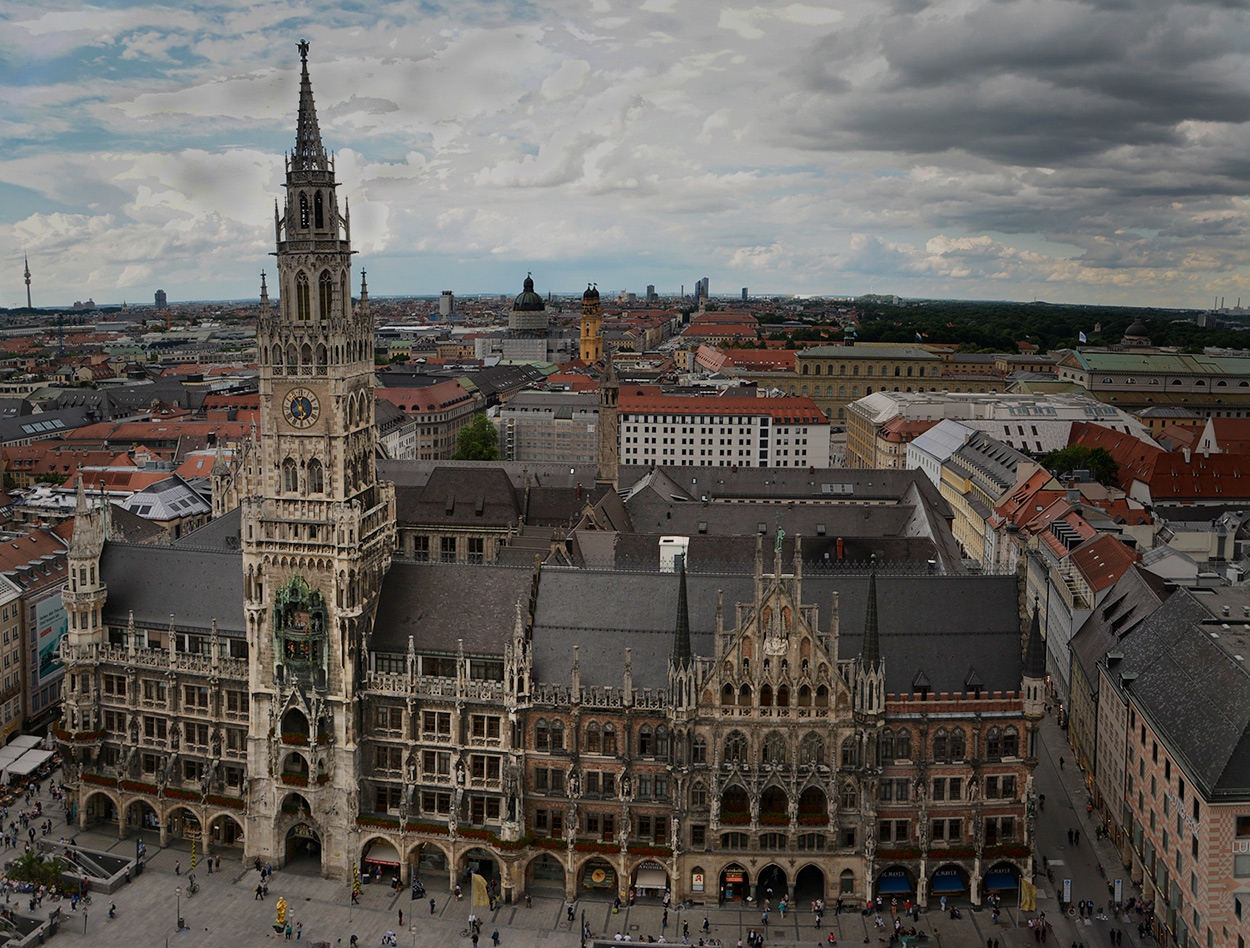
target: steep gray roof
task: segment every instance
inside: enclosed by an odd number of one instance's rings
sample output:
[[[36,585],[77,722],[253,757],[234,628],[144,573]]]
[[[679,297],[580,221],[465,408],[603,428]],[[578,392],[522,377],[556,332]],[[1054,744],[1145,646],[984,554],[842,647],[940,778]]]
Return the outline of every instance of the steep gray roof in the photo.
[[[501,655],[514,630],[517,602],[527,612],[533,574],[532,569],[398,561],[393,563],[383,583],[371,644],[374,650],[403,653],[407,650],[408,636],[412,636],[418,651],[456,652],[458,640],[463,639],[466,653]]]
[[[1170,593],[1162,579],[1134,563],[1110,589],[1099,607],[1093,610],[1071,639],[1073,671],[1081,675],[1089,692],[1093,694],[1098,692],[1100,677],[1097,667],[1108,651],[1119,649],[1121,640],[1145,621]]]
[[[1163,737],[1208,798],[1250,797],[1250,676],[1244,664],[1226,649],[1217,635],[1250,635],[1242,630],[1243,623],[1231,623],[1228,631],[1219,619],[1214,620],[1197,592],[1180,588],[1119,646],[1125,657],[1112,671],[1117,690],[1131,694],[1137,707]],[[1120,674],[1136,674],[1137,678],[1122,684]]]
[[[473,468],[439,468],[432,472],[427,482],[421,487],[396,486],[396,519],[402,524],[419,524],[424,527],[455,526],[500,528],[520,522],[520,510],[518,499],[506,473],[495,467],[486,466]]]
[[[1020,634],[1014,576],[908,577],[878,576],[880,646],[885,659],[887,692],[910,692],[917,672],[924,671],[936,692],[962,691],[970,668],[974,666],[988,691],[1018,690],[1021,680]],[[664,687],[676,623],[679,579],[677,574],[544,568],[541,574],[533,636],[534,674],[537,681],[567,683],[574,644],[581,645],[581,677],[588,686],[620,684],[625,646],[632,648],[634,681],[640,687]],[[717,588],[723,589],[726,624],[733,626],[736,603],[753,601],[753,576],[691,573],[687,577],[691,640],[695,655],[712,656]],[[806,577],[802,585],[804,602],[820,604],[820,628],[827,633],[833,592],[840,592],[840,658],[847,659],[859,653],[867,606],[868,575]]]
[[[136,625],[142,628],[164,629],[169,627],[172,614],[175,627],[181,630],[208,631],[215,618],[220,634],[246,635],[243,605],[242,556],[240,552],[209,552],[204,550],[124,544],[109,542],[105,546],[100,563],[101,576],[109,589],[103,617],[106,625],[125,626],[132,610]]]

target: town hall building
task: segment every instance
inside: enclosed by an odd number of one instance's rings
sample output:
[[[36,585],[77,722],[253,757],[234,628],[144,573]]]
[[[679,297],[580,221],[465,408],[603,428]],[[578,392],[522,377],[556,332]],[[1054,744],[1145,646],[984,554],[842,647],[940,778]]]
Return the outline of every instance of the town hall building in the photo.
[[[119,836],[190,837],[239,861],[308,862],[329,878],[379,870],[441,889],[478,870],[505,901],[547,888],[566,897],[671,894],[704,902],[786,892],[800,898],[967,897],[1014,890],[1030,868],[1035,803],[1031,777],[1043,708],[1044,653],[1037,623],[1022,637],[1015,577],[904,571],[866,561],[813,572],[804,562],[802,538],[760,523],[753,560],[733,567],[681,555],[661,570],[586,569],[541,559],[526,566],[407,558],[398,554],[395,488],[376,476],[372,323],[364,274],[352,305],[350,214],[319,132],[307,62],[308,44],[302,42],[298,129],[275,222],[278,304],[270,307],[265,275],[257,330],[261,411],[258,432],[213,478],[220,517],[161,549],[111,539],[107,505],[94,510],[81,490],[67,565],[64,714],[54,732],[65,761],[64,783],[80,826],[115,823]]]

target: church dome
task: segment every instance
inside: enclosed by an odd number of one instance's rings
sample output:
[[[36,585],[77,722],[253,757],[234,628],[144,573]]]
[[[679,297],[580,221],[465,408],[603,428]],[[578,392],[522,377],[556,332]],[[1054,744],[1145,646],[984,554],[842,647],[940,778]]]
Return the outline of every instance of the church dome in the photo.
[[[541,312],[545,310],[545,304],[542,297],[534,291],[534,282],[531,275],[527,274],[523,287],[523,291],[514,299],[513,312]]]
[[[1122,340],[1122,345],[1150,346],[1150,341],[1148,334],[1148,330],[1140,316],[1135,319],[1135,320],[1127,329]]]
[[[600,298],[600,294],[594,286],[589,285],[583,296],[583,300],[597,300]]]

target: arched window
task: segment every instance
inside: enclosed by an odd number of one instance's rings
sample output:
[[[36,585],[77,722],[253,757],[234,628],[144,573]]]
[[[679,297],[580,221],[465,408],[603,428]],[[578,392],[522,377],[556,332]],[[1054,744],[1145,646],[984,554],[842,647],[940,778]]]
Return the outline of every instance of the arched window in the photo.
[[[797,705],[800,707],[809,707],[811,704],[811,690],[809,686],[805,684],[800,686],[797,699]],[[806,659],[802,660],[806,663]]]
[[[897,378],[901,373],[901,367],[896,365],[894,369],[894,374]],[[910,369],[908,373],[910,375]]]
[[[818,766],[824,764],[824,743],[818,734],[811,732],[804,737],[800,746],[800,764],[807,766]]]
[[[847,737],[842,743],[841,748],[841,765],[848,768],[860,766],[859,742],[855,736]]]
[[[846,375],[846,365],[842,363],[839,367],[839,375]]]
[[[725,762],[744,762],[747,758],[747,744],[745,736],[741,732],[733,731],[727,738],[724,747],[724,756]]]
[[[950,759],[948,734],[945,728],[939,728],[935,733],[933,739],[933,760],[938,761]]]
[[[1019,738],[1017,730],[1013,727],[1009,726],[1003,731],[1002,748],[1002,755],[1005,757],[1014,757],[1019,756]]]
[[[705,764],[707,761],[707,744],[705,739],[696,737],[692,743],[691,762],[695,764]]]
[[[840,798],[840,806],[845,809],[855,809],[858,805],[858,795],[855,785],[850,782],[846,782],[842,788]]]
[[[759,702],[761,707],[771,707],[773,704],[773,692],[770,685],[764,684],[760,688]]]
[[[307,320],[311,319],[310,300],[310,289],[307,275],[301,270],[296,273],[296,298],[297,320]]]
[[[900,729],[896,735],[895,740],[895,749],[896,759],[900,759],[907,760],[912,758],[912,737],[909,730],[905,729]]]
[[[892,763],[895,758],[895,743],[893,731],[889,728],[884,728],[880,734],[879,743],[879,749],[880,759],[882,763]]]
[[[818,708],[827,708],[829,703],[829,698],[828,689],[824,684],[817,686],[815,700],[815,706]]]
[[[652,728],[649,724],[645,724],[640,727],[638,734],[638,754],[645,756],[649,756],[654,753],[654,733]]]
[[[287,493],[297,493],[299,488],[298,485],[298,469],[295,460],[288,457],[283,461],[282,466],[283,491]]]
[[[616,755],[617,751],[617,738],[614,724],[610,722],[604,724],[603,729],[603,753],[606,755]]]
[[[299,195],[299,219],[301,228],[306,229],[309,227],[310,218],[309,211],[309,204],[307,196],[303,191]]]
[[[751,706],[752,691],[751,686],[747,684],[743,684],[739,690],[739,705],[744,706]]]
[[[315,227],[318,229],[324,229],[323,198],[322,191],[317,191],[314,200],[314,213]]]
[[[560,751],[564,749],[564,723],[558,719],[552,722],[550,730],[550,749],[553,751]]]
[[[655,741],[655,757],[662,759],[668,759],[670,751],[670,739],[668,731],[662,726],[656,728]]]
[[[809,374],[809,367],[805,362],[802,366],[802,374],[805,375]]]
[[[707,791],[705,786],[701,783],[695,783],[691,789],[691,807],[698,809],[702,809],[707,807]]]
[[[727,706],[732,706],[735,702],[735,690],[733,684],[727,683],[722,687],[721,704]]]
[[[587,727],[586,732],[586,752],[597,754],[601,752],[601,733],[598,723],[591,722]]]
[[[324,493],[324,488],[323,469],[319,460],[315,458],[309,462],[307,470],[308,493]]]
[[[333,281],[328,269],[321,272],[319,279],[319,315],[321,320],[328,320],[332,314]]]
[[[873,366],[869,364],[866,368],[866,375],[870,377],[873,375]]]
[[[550,749],[550,731],[549,726],[545,719],[539,719],[535,727],[535,749],[545,751]]]
[[[763,750],[763,763],[771,765],[784,765],[787,761],[787,751],[785,739],[779,732],[771,732],[765,739]]]
[[[991,727],[986,734],[986,757],[995,759],[1002,756],[1002,742],[1000,729],[996,727]]]
[[[950,758],[956,760],[962,760],[966,755],[966,749],[964,733],[962,729],[957,728],[951,731],[950,742]]]

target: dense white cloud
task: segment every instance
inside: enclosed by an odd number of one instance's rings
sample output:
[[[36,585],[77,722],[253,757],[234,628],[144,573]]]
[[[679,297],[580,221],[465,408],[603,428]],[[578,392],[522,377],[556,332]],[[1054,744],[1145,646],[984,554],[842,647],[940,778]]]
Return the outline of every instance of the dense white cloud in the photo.
[[[16,197],[0,205],[0,253],[12,263],[29,251],[43,299],[146,297],[159,284],[176,297],[252,295],[272,241],[272,207],[282,187],[282,152],[293,140],[298,80],[297,38],[313,41],[310,65],[322,131],[352,210],[353,238],[375,293],[436,293],[453,261],[460,293],[511,289],[526,268],[552,290],[543,270],[634,288],[650,281],[669,291],[706,273],[717,288],[750,284],[753,291],[861,292],[1201,305],[1217,294],[1250,297],[1244,247],[1248,227],[1250,80],[1246,11],[1237,4],[1044,0],[732,2],[713,7],[690,0],[539,0],[523,5],[467,0],[345,8],[322,0],[239,0],[204,6],[49,4],[4,22],[10,69],[0,87],[0,183]],[[10,280],[0,303],[16,304],[20,283]]]

